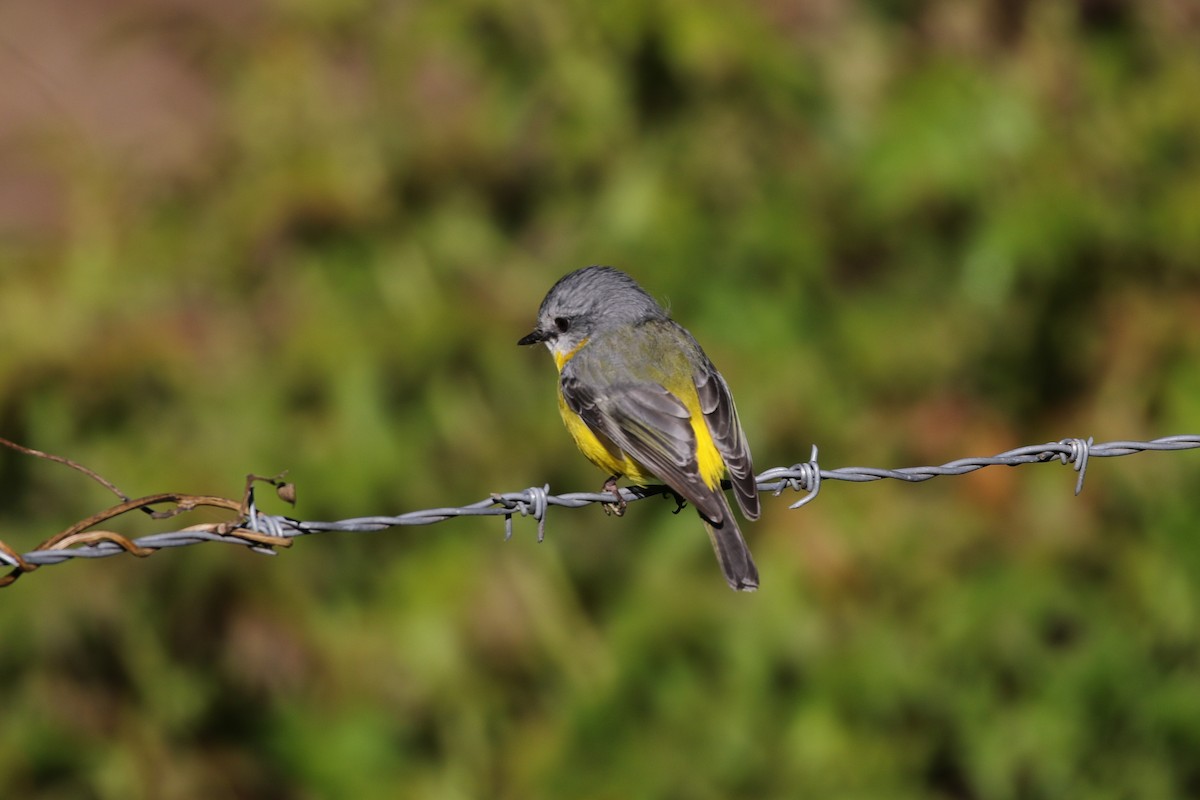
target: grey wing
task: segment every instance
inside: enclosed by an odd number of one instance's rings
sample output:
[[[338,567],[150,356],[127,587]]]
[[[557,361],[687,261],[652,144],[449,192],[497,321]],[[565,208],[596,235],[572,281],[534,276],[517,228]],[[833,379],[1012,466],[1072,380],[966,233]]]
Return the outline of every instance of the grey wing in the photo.
[[[696,375],[696,382],[701,408],[715,443],[725,463],[739,506],[747,519],[754,520],[760,516],[760,502],[749,447],[740,423],[732,396],[724,379],[712,364],[705,359],[705,368]]]
[[[726,513],[721,499],[700,477],[696,455],[696,444],[687,409],[673,394],[657,383],[645,382],[607,385],[597,388],[586,386],[568,369],[564,369],[561,378],[562,392],[568,407],[578,415],[592,431],[614,443],[626,454],[644,466],[698,510],[709,521],[720,525]]]

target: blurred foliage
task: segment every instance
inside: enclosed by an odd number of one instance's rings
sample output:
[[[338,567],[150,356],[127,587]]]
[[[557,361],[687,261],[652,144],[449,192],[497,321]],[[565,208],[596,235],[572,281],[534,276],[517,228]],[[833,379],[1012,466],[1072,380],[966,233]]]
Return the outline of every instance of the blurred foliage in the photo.
[[[244,473],[291,470],[302,518],[339,518],[457,504],[547,481],[558,491],[595,488],[603,479],[574,451],[556,415],[550,359],[515,346],[554,279],[588,262],[627,268],[695,333],[733,386],[760,468],[804,460],[816,440],[825,466],[934,463],[1072,435],[1139,439],[1198,429],[1200,387],[1200,15],[1178,0],[629,2],[302,0],[79,4],[58,1],[0,8],[0,173],[0,435],[84,462],[134,495],[170,490],[237,495]],[[543,546],[526,519],[507,545],[497,521],[469,520],[372,536],[314,536],[274,560],[219,546],[49,568],[0,593],[0,682],[5,698],[0,755],[6,795],[43,798],[726,797],[1169,798],[1200,794],[1200,570],[1194,453],[1094,462],[1082,497],[1071,497],[1074,474],[1052,466],[992,471],[915,486],[831,484],[801,513],[774,499],[747,532],[764,578],[756,596],[728,592],[695,517],[650,501],[617,521],[592,510],[552,510]],[[58,466],[0,451],[0,536],[20,551],[107,503],[101,488]]]

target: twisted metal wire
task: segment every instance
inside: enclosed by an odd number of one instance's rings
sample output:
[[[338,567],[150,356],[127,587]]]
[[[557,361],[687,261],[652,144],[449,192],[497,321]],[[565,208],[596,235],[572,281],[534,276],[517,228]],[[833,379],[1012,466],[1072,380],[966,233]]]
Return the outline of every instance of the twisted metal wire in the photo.
[[[276,555],[275,546],[287,546],[293,538],[316,533],[339,532],[372,533],[400,526],[426,525],[462,517],[503,516],[505,521],[505,540],[512,538],[514,515],[536,519],[538,542],[544,539],[547,510],[552,506],[576,508],[595,503],[611,504],[615,498],[610,492],[582,492],[552,495],[547,485],[500,494],[463,506],[418,510],[394,516],[372,516],[333,521],[302,521],[283,516],[260,513],[251,501],[245,519],[228,533],[191,529],[146,535],[131,541],[134,547],[148,551],[212,542],[242,545],[258,553]],[[789,508],[799,508],[816,498],[824,480],[864,482],[889,479],[918,483],[938,476],[961,475],[994,465],[1016,466],[1058,460],[1078,472],[1075,493],[1079,495],[1090,459],[1122,456],[1147,451],[1170,451],[1200,448],[1200,435],[1184,434],[1143,441],[1115,441],[1096,444],[1092,439],[1073,438],[1010,450],[994,456],[964,458],[939,465],[891,469],[852,467],[825,470],[818,465],[815,445],[809,461],[790,466],[770,468],[757,476],[758,491],[780,495],[786,488],[806,494]],[[114,541],[107,540],[57,549],[36,550],[19,556],[6,546],[0,548],[0,563],[20,569],[60,563],[75,558],[102,558],[133,550]],[[621,498],[628,504],[653,496],[673,496],[673,492],[665,486],[636,486],[619,489]]]

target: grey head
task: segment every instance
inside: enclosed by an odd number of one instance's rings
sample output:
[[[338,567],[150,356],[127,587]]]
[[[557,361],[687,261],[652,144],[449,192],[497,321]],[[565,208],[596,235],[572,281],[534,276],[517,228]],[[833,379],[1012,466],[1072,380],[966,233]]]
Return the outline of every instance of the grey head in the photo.
[[[540,307],[535,329],[517,342],[520,346],[544,342],[555,356],[570,354],[588,338],[598,333],[620,326],[640,323],[650,319],[667,319],[666,311],[628,275],[612,267],[604,266],[589,266],[565,275],[549,290]]]

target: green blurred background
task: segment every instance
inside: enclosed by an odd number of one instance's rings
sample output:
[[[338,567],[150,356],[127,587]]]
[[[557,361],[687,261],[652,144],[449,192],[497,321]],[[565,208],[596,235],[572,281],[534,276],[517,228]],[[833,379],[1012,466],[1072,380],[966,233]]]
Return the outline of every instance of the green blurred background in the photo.
[[[516,347],[549,284],[571,268],[602,262],[626,268],[693,331],[731,383],[760,469],[806,460],[815,441],[824,466],[927,464],[1070,436],[1146,438],[1200,429],[1200,10],[1185,0],[662,2],[226,0],[49,0],[0,6],[0,435],[84,462],[133,495],[172,490],[237,496],[245,473],[291,471],[303,519],[332,519],[460,504],[546,482],[556,491],[595,490],[604,478],[575,452],[557,416],[548,354]],[[380,534],[313,536],[273,559],[218,545],[44,568],[0,593],[0,768],[6,798],[731,798],[1163,798],[1200,796],[1200,539],[1196,534],[1200,455],[1179,452],[1093,462],[1082,497],[1063,466],[998,469],[919,485],[831,483],[801,512],[772,497],[747,534],[762,571],[762,591],[745,597],[727,590],[696,518],[649,500],[617,520],[592,509],[551,511],[544,545],[527,519],[506,545],[500,520],[465,520]],[[0,538],[21,551],[112,500],[98,486],[60,466],[0,451]],[[129,534],[171,528],[128,519]]]

